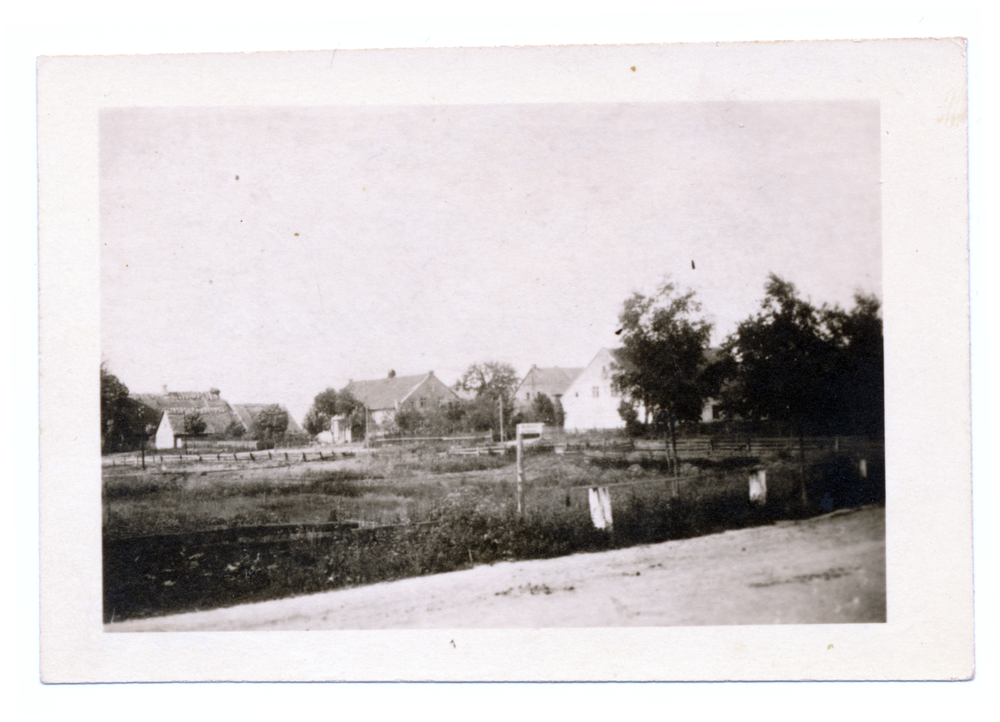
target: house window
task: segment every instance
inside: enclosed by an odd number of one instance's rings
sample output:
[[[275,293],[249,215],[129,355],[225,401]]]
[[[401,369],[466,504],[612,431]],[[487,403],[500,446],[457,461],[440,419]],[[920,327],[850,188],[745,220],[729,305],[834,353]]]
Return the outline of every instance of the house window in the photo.
[[[599,398],[599,390],[600,390],[598,386],[594,386],[596,387],[592,387],[592,396],[595,398]]]
[[[530,392],[527,392],[526,395],[526,400],[530,400]]]
[[[419,401],[419,405],[421,408],[425,408],[427,404],[427,399],[425,398],[420,398]]]

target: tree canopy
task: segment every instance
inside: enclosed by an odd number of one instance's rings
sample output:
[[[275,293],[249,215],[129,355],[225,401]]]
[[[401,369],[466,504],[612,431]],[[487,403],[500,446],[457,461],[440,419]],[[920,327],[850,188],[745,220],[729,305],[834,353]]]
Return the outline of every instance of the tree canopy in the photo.
[[[305,430],[309,433],[314,435],[330,429],[331,419],[336,416],[343,416],[354,430],[363,430],[365,423],[364,407],[360,403],[346,387],[339,391],[332,388],[328,388],[316,395],[312,406],[307,413],[303,423]]]
[[[626,301],[620,314],[622,348],[618,350],[613,381],[616,387],[630,402],[633,410],[638,406],[644,407],[656,428],[666,430],[675,438],[677,421],[699,419],[705,398],[714,390],[708,387],[704,373],[706,352],[712,325],[700,316],[701,308],[692,289],[680,293],[674,283],[667,281],[651,297],[636,292]],[[627,410],[622,416],[628,422],[636,423],[636,416]]]
[[[466,370],[456,384],[456,390],[462,390],[475,393],[477,397],[488,396],[494,399],[501,398],[510,399],[519,382],[516,370],[510,364],[499,362],[491,361],[482,363],[474,363]]]
[[[860,294],[855,295],[855,308],[849,312],[824,305],[817,308],[799,296],[793,284],[771,273],[765,287],[765,296],[757,313],[740,324],[724,343],[726,377],[723,408],[727,415],[776,423],[798,433],[881,433],[884,419],[883,348],[879,301],[873,296]]]
[[[287,412],[278,405],[274,404],[262,409],[253,423],[253,437],[260,440],[272,440],[282,438],[287,428],[289,420]]]
[[[104,453],[137,448],[145,437],[145,424],[151,419],[145,419],[140,404],[130,397],[128,388],[102,363],[100,369],[101,446]]]
[[[513,426],[514,412],[514,393],[519,381],[516,370],[508,363],[490,361],[482,363],[475,363],[470,366],[455,385],[455,389],[475,393],[476,397],[468,406],[466,416],[470,429],[477,431],[499,428],[499,405],[502,405],[504,420],[504,435],[508,437]]]

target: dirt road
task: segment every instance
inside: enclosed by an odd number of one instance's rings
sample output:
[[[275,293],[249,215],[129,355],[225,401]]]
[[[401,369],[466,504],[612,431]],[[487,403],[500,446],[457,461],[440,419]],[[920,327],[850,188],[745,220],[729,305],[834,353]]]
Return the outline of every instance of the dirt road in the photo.
[[[503,628],[881,622],[886,620],[884,508],[870,507],[807,520],[620,550],[537,561],[502,563],[468,570],[236,607],[105,625],[108,632],[429,628]]]

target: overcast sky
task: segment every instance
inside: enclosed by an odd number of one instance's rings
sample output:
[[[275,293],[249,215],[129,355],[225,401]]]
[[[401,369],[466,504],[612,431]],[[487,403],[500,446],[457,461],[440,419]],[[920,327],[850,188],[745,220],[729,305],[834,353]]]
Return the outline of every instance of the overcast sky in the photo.
[[[219,388],[230,402],[281,402],[300,420],[318,391],[360,379],[434,372],[449,385],[474,361],[508,361],[522,375],[533,365],[585,366],[602,346],[615,346],[621,304],[633,291],[652,292],[666,276],[696,291],[718,342],[758,308],[769,271],[788,279],[815,302],[850,306],[857,290],[881,296],[880,134],[877,102],[810,103],[587,104],[301,108],[164,108],[105,110],[100,118],[102,355],[109,367],[133,392]]]

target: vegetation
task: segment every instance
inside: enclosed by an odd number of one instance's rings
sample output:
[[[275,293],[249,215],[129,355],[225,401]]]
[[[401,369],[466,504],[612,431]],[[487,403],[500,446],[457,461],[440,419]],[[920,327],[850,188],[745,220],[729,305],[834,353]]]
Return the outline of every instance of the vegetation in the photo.
[[[153,419],[138,401],[130,397],[128,388],[102,363],[100,367],[101,450],[105,453],[139,449],[149,434],[155,432],[155,426],[150,429]]]
[[[861,483],[854,460],[842,455],[815,455],[809,468],[810,506],[804,509],[796,503],[797,468],[779,457],[690,460],[703,474],[679,479],[676,498],[666,473],[654,463],[623,465],[612,461],[595,465],[581,458],[544,454],[528,457],[525,516],[516,515],[513,473],[510,457],[452,457],[395,451],[371,459],[267,468],[244,468],[208,475],[196,471],[169,473],[106,472],[104,483],[105,620],[229,605],[458,569],[501,560],[541,558],[688,537],[827,511],[839,507],[880,501],[881,462],[870,458],[868,485]],[[613,535],[592,527],[586,487],[611,484],[615,524]],[[768,500],[764,507],[748,502],[747,468],[767,468]]]
[[[818,308],[798,296],[794,285],[772,274],[769,278],[760,311],[742,323],[723,345],[724,355],[718,367],[724,379],[723,410],[729,416],[759,422],[767,421],[800,436],[807,434],[859,434],[881,436],[884,422],[883,340],[879,301],[872,296],[855,295],[855,308],[849,312],[824,305]]]
[[[264,407],[253,421],[252,437],[264,441],[273,441],[283,438],[287,429],[289,420],[288,413],[280,406],[276,404]]]
[[[199,435],[204,433],[207,428],[207,424],[200,413],[196,411],[192,411],[184,414],[184,424],[183,433],[191,435]]]
[[[499,432],[501,407],[504,420],[504,437],[509,438],[513,435],[514,401],[513,395],[519,380],[516,370],[510,364],[494,361],[472,364],[455,385],[455,389],[475,393],[475,399],[466,405],[465,416],[465,425],[469,430],[480,432],[495,429]]]
[[[693,291],[679,292],[673,283],[667,282],[652,297],[636,293],[626,301],[620,315],[622,347],[619,351],[613,380],[616,387],[630,402],[631,408],[620,409],[624,420],[634,428],[639,418],[634,406],[640,405],[651,419],[654,429],[668,432],[676,455],[676,438],[678,422],[696,420],[700,417],[704,401],[714,390],[708,382],[711,377],[706,374],[705,354],[709,343],[711,324],[699,316],[701,309]]]
[[[365,411],[363,405],[345,388],[339,391],[332,388],[328,388],[318,394],[314,399],[314,403],[306,415],[303,425],[305,430],[310,434],[315,435],[331,428],[331,419],[336,416],[342,417],[351,428],[354,439],[363,437],[365,430]]]

